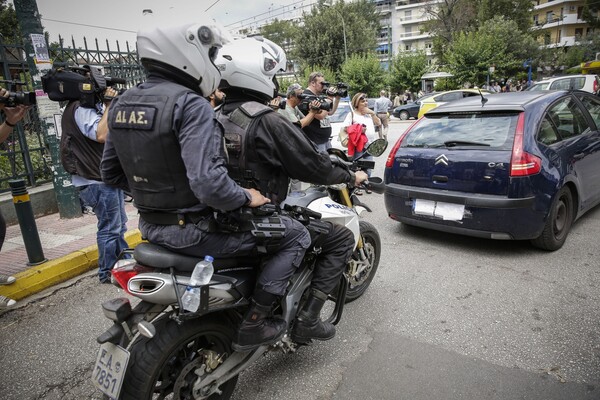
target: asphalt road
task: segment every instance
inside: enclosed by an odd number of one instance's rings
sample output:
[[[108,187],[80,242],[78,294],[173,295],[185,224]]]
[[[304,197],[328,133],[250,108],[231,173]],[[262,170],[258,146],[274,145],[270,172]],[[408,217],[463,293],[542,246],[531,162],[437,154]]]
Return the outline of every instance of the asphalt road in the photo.
[[[381,195],[370,194],[362,197],[375,211],[364,217],[379,229],[383,245],[381,264],[372,285],[364,296],[346,307],[336,336],[333,340],[302,348],[295,354],[269,354],[241,375],[233,398],[237,400],[280,399],[309,400],[320,399],[600,399],[600,311],[598,307],[600,280],[599,255],[600,207],[576,222],[565,246],[557,252],[549,253],[535,249],[526,242],[491,241],[451,235],[403,226],[387,218]],[[101,399],[89,380],[97,349],[95,337],[110,325],[100,312],[101,301],[124,294],[110,285],[98,286],[94,278],[88,274],[33,299],[26,305],[0,316],[0,399]],[[392,143],[410,123],[393,120],[389,139]],[[374,175],[380,175],[386,157],[381,157]]]

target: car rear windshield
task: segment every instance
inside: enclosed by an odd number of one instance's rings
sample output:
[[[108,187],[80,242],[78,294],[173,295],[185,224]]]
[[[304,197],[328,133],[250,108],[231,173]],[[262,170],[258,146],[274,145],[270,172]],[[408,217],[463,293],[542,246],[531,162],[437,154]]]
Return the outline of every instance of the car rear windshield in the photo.
[[[401,147],[456,147],[465,148],[478,147],[497,150],[511,150],[513,142],[518,113],[461,113],[459,114],[436,114],[427,116],[414,126],[401,143]]]

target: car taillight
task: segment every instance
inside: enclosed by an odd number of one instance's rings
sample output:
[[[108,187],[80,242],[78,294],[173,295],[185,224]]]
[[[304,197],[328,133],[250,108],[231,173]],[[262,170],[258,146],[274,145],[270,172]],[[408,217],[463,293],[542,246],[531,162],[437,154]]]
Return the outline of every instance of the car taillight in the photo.
[[[115,265],[111,271],[112,275],[119,285],[127,292],[131,294],[128,289],[128,283],[130,279],[137,275],[141,273],[147,272],[151,272],[154,270],[139,264],[133,259],[121,259],[116,262]]]
[[[403,140],[409,132],[422,118],[421,118],[411,124],[407,130],[403,133],[394,145],[391,150],[386,161],[386,165],[384,165],[388,168],[391,168],[393,166],[393,162],[395,158],[395,155]]]
[[[593,86],[593,93],[597,93],[599,88],[598,85],[598,80],[596,79],[594,79]]]
[[[528,153],[523,150],[524,138],[524,113],[521,113],[518,118],[512,152],[510,176],[513,177],[533,175],[539,173],[541,169],[541,159],[534,155]]]

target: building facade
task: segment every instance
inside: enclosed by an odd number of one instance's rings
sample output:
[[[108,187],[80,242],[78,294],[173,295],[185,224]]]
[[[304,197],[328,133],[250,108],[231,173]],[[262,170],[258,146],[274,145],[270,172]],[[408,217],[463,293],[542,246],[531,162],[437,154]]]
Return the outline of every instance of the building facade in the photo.
[[[585,1],[581,0],[535,0],[532,14],[533,24],[532,29],[541,31],[540,44],[548,48],[563,47],[569,47],[574,45],[580,38],[584,38],[592,32],[592,28],[582,19],[582,15]]]

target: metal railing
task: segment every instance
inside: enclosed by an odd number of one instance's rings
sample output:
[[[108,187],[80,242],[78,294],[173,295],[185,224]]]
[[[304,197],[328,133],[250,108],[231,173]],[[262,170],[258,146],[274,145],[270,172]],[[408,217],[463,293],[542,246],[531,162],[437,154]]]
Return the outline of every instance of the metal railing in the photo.
[[[36,106],[32,106],[23,120],[18,124],[5,142],[0,144],[0,193],[11,191],[7,181],[14,179],[24,179],[28,187],[34,187],[52,181],[52,171],[51,158],[47,147],[38,113]],[[83,38],[83,46],[78,46],[72,38],[70,45],[65,46],[64,38],[59,38],[59,42],[48,45],[51,59],[55,62],[60,62],[76,65],[83,65],[87,64],[102,67],[105,75],[126,79],[128,88],[142,81],[145,77],[144,71],[139,61],[136,51],[126,42],[124,49],[117,41],[114,51],[106,40],[106,48],[100,48],[98,39],[94,39],[94,46],[90,48],[86,38]],[[2,86],[13,91],[29,91],[31,78],[23,44],[4,44],[0,39],[0,71],[2,75],[0,79],[24,83],[20,85],[3,84]],[[0,121],[5,117],[1,116]]]

